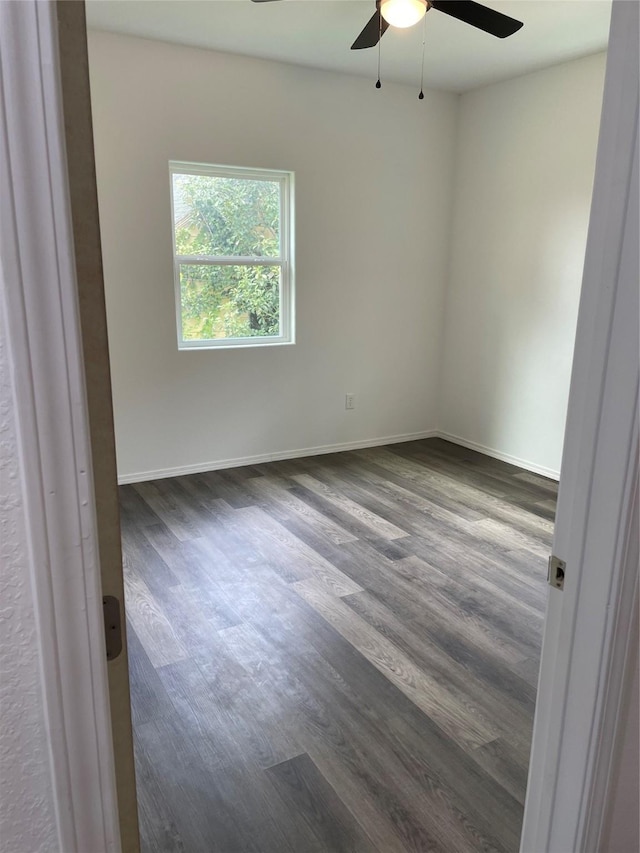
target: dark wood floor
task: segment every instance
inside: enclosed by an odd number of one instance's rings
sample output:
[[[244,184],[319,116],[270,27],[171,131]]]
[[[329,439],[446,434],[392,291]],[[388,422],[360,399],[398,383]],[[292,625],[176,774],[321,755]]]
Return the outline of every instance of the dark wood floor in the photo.
[[[517,851],[520,834],[546,590],[545,578],[557,489],[551,481],[436,439],[151,482],[121,488],[133,714],[143,850],[151,852],[360,853]]]

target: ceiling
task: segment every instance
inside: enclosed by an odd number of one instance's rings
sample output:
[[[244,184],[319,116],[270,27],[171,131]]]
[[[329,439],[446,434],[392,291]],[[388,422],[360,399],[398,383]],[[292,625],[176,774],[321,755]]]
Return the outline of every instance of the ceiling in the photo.
[[[88,24],[92,28],[364,76],[376,81],[378,49],[351,51],[349,47],[375,9],[374,0],[283,0],[279,2],[254,3],[249,0],[86,0]],[[382,80],[419,85],[423,32],[426,40],[425,59],[425,87],[461,92],[605,49],[607,45],[611,0],[490,0],[485,4],[525,22],[522,30],[505,40],[497,39],[435,10],[430,10],[423,23],[407,30],[389,29],[381,43]]]

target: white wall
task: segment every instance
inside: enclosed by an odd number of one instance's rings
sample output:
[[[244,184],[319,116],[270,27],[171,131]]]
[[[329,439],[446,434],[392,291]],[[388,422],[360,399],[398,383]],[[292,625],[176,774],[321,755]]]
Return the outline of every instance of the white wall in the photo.
[[[236,460],[427,433],[434,429],[547,474],[559,471],[602,94],[605,55],[594,55],[458,96],[429,92],[422,103],[411,88],[387,84],[378,92],[370,80],[104,33],[90,34],[91,79],[119,470],[124,480],[217,466]],[[223,351],[178,352],[176,347],[167,166],[169,158],[295,170],[297,239],[297,342],[295,346]],[[344,410],[344,393],[356,393],[356,411]]]
[[[461,95],[458,129],[451,263],[447,294],[441,385],[441,429],[481,449],[489,449],[546,473],[559,472],[578,304],[587,233],[604,76],[605,54],[598,54]]]
[[[51,779],[34,601],[30,584],[28,539],[26,531],[20,469],[18,464],[17,435],[14,398],[10,372],[3,302],[0,297],[0,634],[0,843],[3,853],[53,853],[59,849]]]
[[[442,310],[450,212],[456,96],[431,91],[419,102],[415,89],[391,84],[375,90],[374,62],[371,80],[104,33],[90,34],[91,82],[119,471],[124,478],[188,466],[205,467],[230,459],[419,433],[435,428]],[[167,163],[171,159],[294,170],[296,183],[297,341],[295,346],[178,353],[176,344]],[[344,393],[356,394],[356,410],[345,412]]]

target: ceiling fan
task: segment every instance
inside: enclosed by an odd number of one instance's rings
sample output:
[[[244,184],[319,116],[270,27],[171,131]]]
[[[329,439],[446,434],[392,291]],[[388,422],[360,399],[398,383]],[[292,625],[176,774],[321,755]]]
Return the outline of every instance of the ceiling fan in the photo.
[[[524,23],[471,0],[376,0],[376,10],[350,48],[359,49],[374,47],[390,25],[398,27],[408,27],[418,22],[431,8],[449,15],[499,38],[504,38],[513,34],[522,27]],[[253,0],[253,2],[270,2],[270,0]]]

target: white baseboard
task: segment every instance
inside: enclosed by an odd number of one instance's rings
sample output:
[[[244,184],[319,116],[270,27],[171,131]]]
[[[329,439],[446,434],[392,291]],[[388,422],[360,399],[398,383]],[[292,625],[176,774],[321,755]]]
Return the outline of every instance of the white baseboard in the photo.
[[[184,466],[139,472],[118,476],[118,483],[122,485],[191,474],[276,461],[333,453],[437,437],[527,470],[559,481],[559,472],[463,438],[437,429],[432,429],[427,431],[348,442],[226,459]]]
[[[160,469],[122,475],[118,477],[118,483],[122,485],[191,474],[256,464],[345,451],[405,442],[440,436],[437,430],[433,429],[416,433],[382,437],[315,447],[297,449],[215,461],[171,468]]]
[[[440,430],[435,433],[439,437],[450,442],[467,448],[527,470],[549,478],[558,481],[560,475],[559,471],[545,467],[494,449],[449,433]]]

